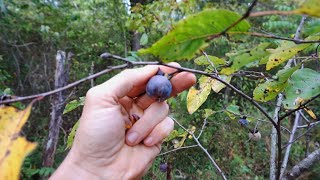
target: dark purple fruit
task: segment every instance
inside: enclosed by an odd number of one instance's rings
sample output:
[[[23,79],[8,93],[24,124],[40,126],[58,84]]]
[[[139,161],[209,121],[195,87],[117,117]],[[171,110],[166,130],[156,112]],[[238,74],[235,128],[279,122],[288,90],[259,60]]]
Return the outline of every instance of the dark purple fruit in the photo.
[[[148,82],[146,88],[146,92],[148,96],[160,102],[166,100],[170,95],[172,91],[172,85],[170,81],[165,76],[161,75],[154,75]]]
[[[159,165],[161,166],[159,167],[161,172],[166,172],[168,168],[168,167],[167,163],[163,163]]]
[[[245,116],[242,118],[241,117],[239,121],[238,121],[241,126],[247,126],[249,122],[248,121]]]

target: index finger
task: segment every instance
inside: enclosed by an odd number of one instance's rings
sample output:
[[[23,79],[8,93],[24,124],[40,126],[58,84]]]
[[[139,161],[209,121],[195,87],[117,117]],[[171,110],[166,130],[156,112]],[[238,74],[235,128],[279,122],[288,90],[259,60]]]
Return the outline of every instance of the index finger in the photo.
[[[141,86],[147,83],[147,82],[151,77],[157,73],[159,66],[155,65],[149,65],[141,68],[131,69],[127,69],[118,74],[107,81],[101,84],[90,89],[89,92],[92,95],[99,98],[99,99],[103,99],[107,97],[109,98],[110,97],[114,99],[120,99],[127,95],[133,88],[137,86]]]

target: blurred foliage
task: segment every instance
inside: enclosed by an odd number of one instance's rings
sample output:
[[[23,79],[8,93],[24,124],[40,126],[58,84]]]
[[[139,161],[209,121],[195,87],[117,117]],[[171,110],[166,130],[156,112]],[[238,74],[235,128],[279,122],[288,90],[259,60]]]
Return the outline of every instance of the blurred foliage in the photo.
[[[74,53],[70,73],[70,82],[88,76],[93,63],[95,73],[119,62],[111,60],[105,61],[98,58],[101,53],[106,52],[128,57],[133,61],[153,60],[158,59],[150,55],[141,57],[137,52],[131,51],[130,46],[133,42],[132,32],[136,31],[141,34],[139,41],[143,48],[147,48],[172,31],[179,21],[206,9],[223,9],[242,15],[246,10],[251,0],[187,0],[139,1],[135,1],[129,12],[127,11],[125,1],[113,0],[74,0],[70,1],[48,0],[34,0],[30,1],[12,0],[5,1],[0,0],[0,93],[23,96],[52,90],[54,81],[55,55],[58,49]],[[200,83],[191,90],[197,94],[192,97],[202,98],[201,100],[188,101],[188,91],[168,100],[172,115],[187,128],[194,130],[197,135],[202,128],[203,119],[207,117],[207,122],[200,141],[230,179],[266,179],[269,175],[269,164],[271,124],[266,122],[265,117],[249,102],[222,85],[197,75]],[[254,96],[254,89],[263,85],[271,89],[270,83],[282,85],[296,80],[285,76],[276,77],[283,72],[284,63],[280,63],[266,71],[266,65],[270,60],[270,54],[283,47],[283,41],[240,35],[242,36],[223,36],[212,40],[205,50],[208,55],[208,59],[202,56],[194,61],[180,61],[181,66],[212,72],[216,69],[219,72],[227,71],[231,76],[224,77],[234,86],[250,96]],[[38,179],[52,173],[64,158],[67,153],[66,146],[71,146],[68,136],[81,114],[81,99],[90,86],[88,82],[68,91],[68,102],[72,102],[67,113],[63,115],[64,120],[57,149],[54,168],[45,168],[41,166],[43,146],[47,136],[50,117],[50,103],[49,98],[36,103],[30,118],[22,132],[29,140],[38,142],[39,146],[25,161],[20,175],[22,179]],[[191,179],[218,179],[219,177],[211,163],[200,148],[194,147],[159,156],[144,179],[164,179],[167,175],[159,170],[159,165],[164,162],[170,164],[172,176],[176,179],[182,178]],[[293,38],[302,16],[295,15],[287,16],[271,15],[247,19],[251,26],[250,31],[275,34],[280,36]],[[254,11],[263,11],[272,10],[291,11],[299,8],[300,0],[260,0]],[[195,144],[194,139],[190,138],[177,126],[174,132],[163,145],[162,151],[165,152],[176,147]],[[301,40],[313,35],[320,35],[320,19],[308,17],[300,34]],[[305,157],[305,137],[292,146],[289,163],[289,168]],[[252,130],[259,121],[258,127],[263,137],[260,141],[248,141],[248,129],[239,125],[238,120],[245,115]],[[297,45],[290,43],[290,47],[303,47],[289,55],[301,57],[310,57],[315,51],[317,44]],[[319,148],[320,129],[316,128],[311,131],[309,152]],[[318,73],[320,69],[319,60],[302,58],[303,66]],[[273,114],[276,94],[267,94],[268,99],[262,104],[268,113]],[[302,176],[307,179],[319,179],[319,164]],[[307,106],[320,118],[319,99]],[[96,85],[103,82],[115,74],[111,73],[94,80]],[[283,121],[283,126],[290,129],[292,125],[292,118]],[[283,130],[283,142],[288,140],[289,134]],[[187,110],[187,103],[193,104],[192,110]],[[253,76],[245,76],[239,72],[248,72]],[[298,95],[289,89],[295,100]],[[265,78],[254,75],[263,73]],[[199,92],[206,95],[202,97],[197,96]],[[299,82],[298,87],[307,85]],[[21,102],[16,107],[24,107]],[[292,72],[286,74],[291,77]],[[312,91],[312,95],[319,93]],[[201,89],[206,89],[205,94]]]

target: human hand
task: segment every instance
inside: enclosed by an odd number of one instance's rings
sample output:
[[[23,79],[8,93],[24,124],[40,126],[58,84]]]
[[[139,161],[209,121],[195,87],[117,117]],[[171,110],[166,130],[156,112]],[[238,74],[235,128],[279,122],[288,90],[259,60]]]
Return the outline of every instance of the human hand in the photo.
[[[146,66],[142,68],[126,70],[117,75],[106,82],[89,90],[86,97],[85,104],[73,145],[67,157],[51,178],[54,179],[86,178],[107,179],[133,179],[140,178],[151,165],[153,161],[159,152],[162,141],[172,131],[174,123],[167,115],[169,109],[166,102],[157,102],[146,95],[138,96],[145,91],[146,84],[151,77],[156,74],[159,68],[165,73],[174,73],[176,69],[160,66]],[[197,81],[193,74],[185,72],[179,72],[171,80],[173,88],[171,96],[191,87]],[[124,126],[130,122],[133,113],[141,118],[128,130]],[[176,62],[171,65],[179,66]]]

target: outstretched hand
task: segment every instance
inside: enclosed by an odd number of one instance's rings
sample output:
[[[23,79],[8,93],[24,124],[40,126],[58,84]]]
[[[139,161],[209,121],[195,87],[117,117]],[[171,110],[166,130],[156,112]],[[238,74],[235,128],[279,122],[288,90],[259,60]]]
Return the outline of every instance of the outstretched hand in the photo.
[[[174,73],[176,69],[163,66],[146,66],[141,68],[125,70],[119,74],[102,84],[90,89],[87,93],[85,104],[73,145],[68,155],[52,177],[52,179],[88,178],[107,179],[133,179],[140,178],[151,165],[157,154],[159,154],[162,141],[167,137],[172,130],[174,125],[173,121],[168,116],[169,108],[166,102],[158,102],[149,97],[144,93],[147,82],[152,76],[156,74],[159,68],[165,73]],[[179,72],[171,80],[173,89],[171,95],[174,96],[184,90],[189,88],[197,81],[193,74],[185,72]],[[130,125],[130,120],[134,115],[140,118],[130,129],[126,129],[126,125]],[[180,66],[176,63],[171,64],[175,66]]]

